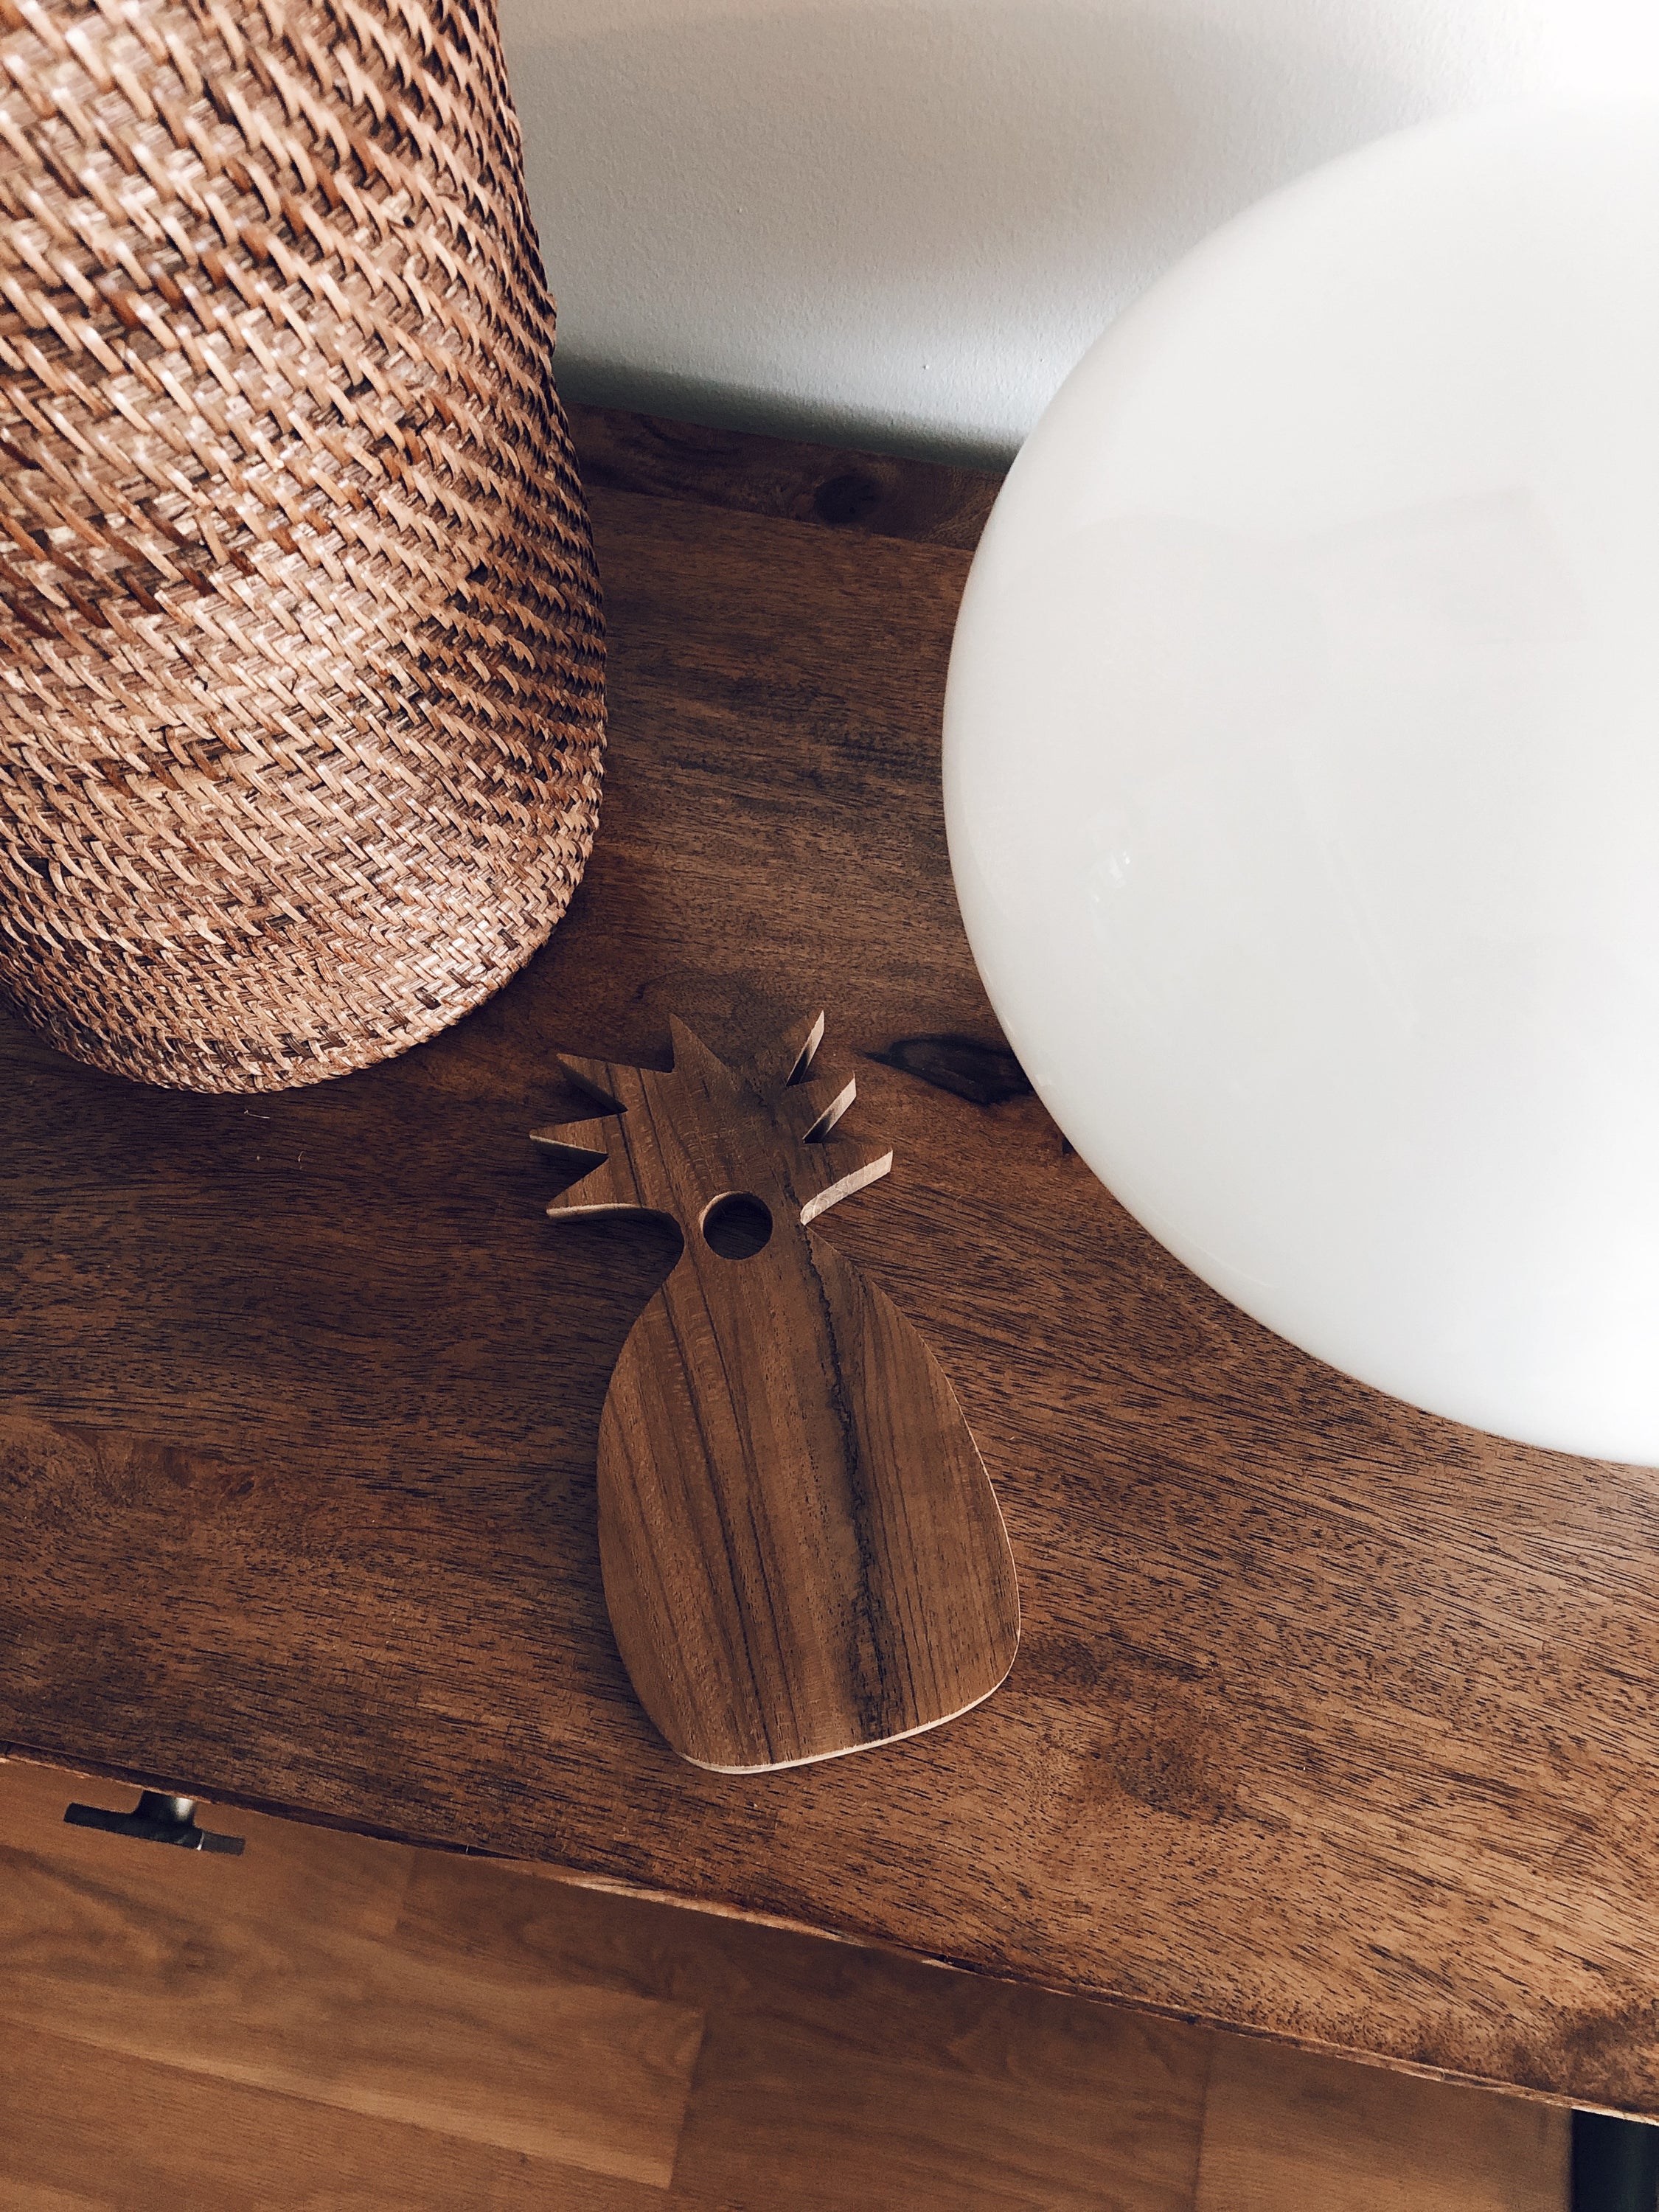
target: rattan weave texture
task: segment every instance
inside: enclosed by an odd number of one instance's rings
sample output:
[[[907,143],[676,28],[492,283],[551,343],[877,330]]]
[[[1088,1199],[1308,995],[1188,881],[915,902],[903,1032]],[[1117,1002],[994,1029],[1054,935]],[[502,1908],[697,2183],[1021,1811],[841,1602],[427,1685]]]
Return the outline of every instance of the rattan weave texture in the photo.
[[[490,0],[0,0],[0,983],[59,1046],[112,1071],[179,1088],[257,1091],[319,1079],[398,1052],[457,1018],[524,963],[567,906],[592,842],[603,744],[602,622],[582,500],[550,371],[555,325],[524,189],[520,145]]]

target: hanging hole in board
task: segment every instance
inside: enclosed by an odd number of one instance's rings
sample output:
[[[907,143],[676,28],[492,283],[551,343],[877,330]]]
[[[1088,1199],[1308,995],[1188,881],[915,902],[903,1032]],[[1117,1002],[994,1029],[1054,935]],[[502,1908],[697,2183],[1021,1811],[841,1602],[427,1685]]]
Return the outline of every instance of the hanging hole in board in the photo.
[[[719,1256],[729,1260],[744,1260],[761,1251],[769,1241],[773,1227],[772,1214],[764,1201],[750,1193],[732,1193],[714,1200],[704,1212],[702,1225],[704,1240]]]

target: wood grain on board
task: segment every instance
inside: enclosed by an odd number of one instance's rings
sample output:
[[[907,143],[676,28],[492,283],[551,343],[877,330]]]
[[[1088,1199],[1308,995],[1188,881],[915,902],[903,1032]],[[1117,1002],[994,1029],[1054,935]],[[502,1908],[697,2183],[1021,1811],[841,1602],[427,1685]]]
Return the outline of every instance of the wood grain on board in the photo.
[[[847,1130],[857,1080],[817,1060],[825,1021],[821,1011],[757,1040],[734,1066],[671,1016],[671,1071],[568,1057],[561,1065],[606,1112],[533,1133],[554,1159],[579,1177],[548,1209],[562,1220],[652,1213],[678,1228],[680,1256],[630,1331],[607,1389],[599,1434],[597,1518],[607,1608],[634,1688],[670,1746],[698,1765],[729,1773],[770,1770],[878,1747],[956,1718],[990,1694],[1006,1676],[1018,1641],[1018,1595],[1006,1531],[981,1459],[947,1378],[904,1316],[809,1224],[890,1170],[891,1148]]]
[[[586,1890],[514,1866],[368,1840],[218,1808],[246,1832],[247,1855],[229,1863],[61,1826],[70,1777],[15,1761],[0,1772],[0,2212],[186,2212],[228,2206],[252,2212],[1565,2212],[1566,2113],[1532,2102],[1335,2062],[797,1934]]]
[[[0,1328],[0,1739],[75,1764],[404,1837],[465,1844],[818,1926],[1018,1978],[1600,2105],[1659,2112],[1659,1474],[1502,1444],[1370,1393],[1274,1339],[1182,1271],[1099,1187],[1009,1069],[951,900],[939,798],[939,711],[963,552],[698,502],[599,488],[592,500],[612,636],[611,751],[599,844],[568,918],[508,990],[407,1059],[312,1090],[241,1101],[143,1091],[81,1068],[6,1024],[0,1218],[9,1261]],[[560,1051],[663,1065],[673,1008],[722,1053],[817,1005],[860,1076],[860,1112],[895,1150],[891,1176],[837,1207],[820,1231],[913,1318],[958,1395],[1002,1504],[1021,1581],[1024,1643],[1003,1689],[952,1726],[878,1752],[769,1777],[706,1774],[674,1759],[633,1698],[604,1613],[593,1496],[599,1411],[617,1351],[678,1249],[662,1224],[548,1222],[558,1178],[526,1133],[582,1106],[556,1070]]]

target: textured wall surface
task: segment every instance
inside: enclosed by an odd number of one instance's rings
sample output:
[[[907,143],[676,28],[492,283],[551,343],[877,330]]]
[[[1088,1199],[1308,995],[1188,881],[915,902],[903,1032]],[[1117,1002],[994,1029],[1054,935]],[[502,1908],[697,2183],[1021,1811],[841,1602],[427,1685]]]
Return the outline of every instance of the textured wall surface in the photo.
[[[525,130],[531,196],[559,296],[561,386],[574,396],[892,447],[1000,459],[1012,451],[1085,345],[1174,258],[1233,211],[1323,160],[1413,120],[1519,98],[1659,88],[1659,11],[1650,0],[501,0],[503,33]]]

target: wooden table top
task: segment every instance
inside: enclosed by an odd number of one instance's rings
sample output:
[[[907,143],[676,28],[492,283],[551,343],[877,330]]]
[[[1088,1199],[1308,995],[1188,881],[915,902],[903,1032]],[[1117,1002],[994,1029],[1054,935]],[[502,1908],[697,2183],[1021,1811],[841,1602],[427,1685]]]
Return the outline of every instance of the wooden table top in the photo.
[[[939,707],[953,613],[991,485],[965,474],[580,414],[612,631],[611,749],[599,846],[568,919],[517,982],[438,1042],[370,1073],[283,1096],[211,1099],[144,1090],[82,1069],[5,1021],[9,1273],[0,1441],[0,1743],[66,1765],[396,1836],[507,1853],[1164,2011],[1613,2107],[1659,2112],[1659,1795],[1650,1685],[1659,1662],[1659,1474],[1514,1448],[1419,1413],[1340,1378],[1235,1312],[1153,1244],[1071,1154],[1000,1048],[952,902],[937,784]],[[891,1139],[893,1175],[827,1216],[823,1232],[892,1294],[945,1363],[1000,1494],[1022,1578],[1024,1643],[1005,1688],[954,1725],[878,1752],[760,1778],[697,1771],[668,1753],[631,1698],[604,1614],[592,1516],[597,1424],[610,1364],[674,1249],[654,1224],[550,1224],[542,1208],[561,1181],[526,1134],[568,1108],[556,1050],[662,1063],[671,1007],[728,1052],[820,1002],[830,1018],[824,1057],[860,1076],[848,1132]]]

